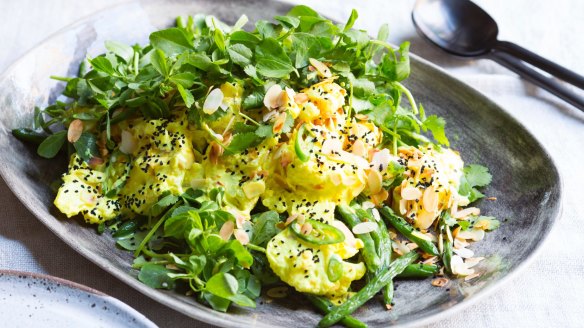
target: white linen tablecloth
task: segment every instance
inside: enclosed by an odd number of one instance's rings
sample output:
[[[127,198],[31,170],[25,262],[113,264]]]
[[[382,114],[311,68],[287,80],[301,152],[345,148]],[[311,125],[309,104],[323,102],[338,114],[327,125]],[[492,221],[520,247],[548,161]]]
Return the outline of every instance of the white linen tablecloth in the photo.
[[[486,60],[464,60],[451,57],[429,45],[416,34],[410,16],[414,1],[410,0],[336,0],[295,1],[290,2],[309,4],[327,16],[344,22],[353,8],[358,9],[360,17],[355,27],[376,31],[382,23],[389,23],[392,31],[390,41],[396,43],[410,39],[413,52],[441,66],[490,97],[525,125],[545,147],[553,157],[562,175],[564,186],[563,214],[540,255],[520,276],[488,297],[445,320],[434,323],[431,327],[584,327],[584,260],[581,253],[584,248],[584,114],[532,85],[521,80],[517,76],[494,63]],[[47,273],[90,286],[113,296],[132,306],[162,327],[208,327],[208,325],[189,318],[151,300],[122,283],[72,250],[33,217],[0,179],[0,268]],[[514,0],[481,0],[477,2],[490,12],[499,23],[501,38],[518,43],[579,73],[584,75],[584,41],[584,0]],[[40,41],[59,29],[91,13],[124,1],[116,0],[64,0],[58,1],[26,0],[12,1],[2,0],[0,15],[0,71]]]

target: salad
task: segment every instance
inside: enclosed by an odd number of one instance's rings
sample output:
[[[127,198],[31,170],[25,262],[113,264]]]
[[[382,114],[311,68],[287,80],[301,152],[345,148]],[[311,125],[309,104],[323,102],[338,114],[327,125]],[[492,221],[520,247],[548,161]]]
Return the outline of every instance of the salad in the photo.
[[[246,28],[246,15],[230,27],[213,16],[198,15],[178,18],[175,27],[151,33],[149,45],[128,45],[113,41],[106,42],[107,53],[83,60],[77,77],[52,77],[65,82],[63,97],[43,110],[36,108],[32,127],[12,131],[21,140],[38,144],[37,154],[49,159],[61,154],[69,157],[68,169],[58,180],[54,205],[67,217],[81,218],[100,234],[111,234],[118,247],[133,252],[137,278],[148,286],[185,293],[218,311],[228,311],[231,306],[254,307],[262,291],[270,298],[285,297],[292,292],[302,293],[324,316],[318,326],[325,327],[339,322],[350,327],[366,326],[350,315],[367,301],[380,302],[379,311],[392,309],[394,279],[416,279],[441,288],[454,278],[472,279],[480,275],[472,268],[483,259],[475,256],[469,245],[484,238],[485,232],[496,229],[500,223],[469,204],[484,196],[478,188],[489,185],[492,176],[481,165],[465,165],[459,153],[449,147],[444,118],[428,114],[402,83],[410,73],[407,41],[397,49],[387,43],[388,27],[383,25],[375,38],[352,27],[358,15],[354,10],[345,24],[335,24],[308,7],[296,6],[286,15],[255,23],[255,28]]]

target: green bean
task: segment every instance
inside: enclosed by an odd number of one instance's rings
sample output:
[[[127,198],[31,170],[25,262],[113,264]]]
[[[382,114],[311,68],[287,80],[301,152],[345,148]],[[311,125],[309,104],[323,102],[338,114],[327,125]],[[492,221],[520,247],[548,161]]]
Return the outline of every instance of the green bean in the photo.
[[[47,137],[47,135],[43,133],[40,133],[30,129],[26,128],[21,128],[17,129],[13,129],[12,132],[13,136],[20,140],[25,142],[29,142],[35,144],[39,144],[43,142]]]
[[[418,263],[419,264],[411,264],[406,267],[403,272],[399,274],[396,278],[427,278],[432,276],[437,273],[439,270],[438,266],[434,265]]]
[[[325,314],[329,313],[335,306],[326,298],[309,294],[304,294],[307,299],[318,309]],[[349,328],[365,328],[368,326],[359,320],[351,316],[345,316],[339,321],[344,325]]]
[[[381,215],[398,231],[405,237],[418,245],[420,249],[427,253],[435,256],[439,256],[439,252],[435,244],[431,241],[418,236],[414,234],[415,231],[413,227],[409,224],[403,218],[396,216],[390,208],[385,206],[380,209]]]
[[[349,315],[373,297],[397,275],[403,271],[406,266],[410,264],[418,258],[418,254],[412,251],[402,256],[394,261],[387,270],[376,276],[352,297],[341,305],[333,309],[319,322],[318,327],[328,327],[336,323],[346,316]]]
[[[391,240],[387,228],[382,220],[378,221],[380,241],[378,247],[378,254],[381,256],[382,266],[385,270],[391,263],[391,257],[392,251]],[[393,279],[382,289],[384,303],[389,310],[393,300],[394,288]]]
[[[441,219],[440,223],[440,227],[442,231],[443,247],[443,251],[441,255],[443,264],[445,268],[446,272],[451,274],[451,260],[453,252],[453,247],[452,243],[448,237],[451,233],[448,226],[445,222],[445,216],[448,216],[448,213],[445,213]]]
[[[364,246],[361,252],[364,261],[367,267],[369,272],[376,272],[379,268],[381,262],[376,250],[374,241],[369,233],[357,234],[357,237],[363,242]],[[354,210],[350,207],[346,205],[340,205],[336,207],[338,213],[342,219],[351,229],[358,224],[362,222],[360,218],[356,215]]]
[[[394,285],[393,280],[389,280],[391,281],[385,286],[384,287],[382,291],[383,293],[383,297],[384,303],[387,309],[390,310],[393,302],[394,289]]]

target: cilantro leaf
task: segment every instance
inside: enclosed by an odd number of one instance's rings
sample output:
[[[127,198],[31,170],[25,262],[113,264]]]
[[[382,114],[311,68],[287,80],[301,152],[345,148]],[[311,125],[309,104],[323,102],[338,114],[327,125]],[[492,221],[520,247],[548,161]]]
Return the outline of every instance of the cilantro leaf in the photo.
[[[431,115],[426,118],[423,122],[422,127],[425,130],[430,130],[435,140],[440,144],[444,145],[448,147],[449,145],[449,141],[445,133],[445,127],[446,123],[444,119],[435,115]]]
[[[467,182],[473,187],[482,187],[491,183],[492,177],[487,168],[483,166],[475,164],[471,164],[464,168],[464,172]]]
[[[291,72],[295,70],[288,56],[285,52],[280,43],[275,38],[266,38],[255,48],[256,64],[257,72],[266,77],[273,78],[285,78]]]
[[[170,28],[168,29],[162,30],[152,33],[149,38],[152,45],[155,49],[159,49],[169,56],[173,56],[186,51],[190,51],[194,50],[192,44],[187,38],[185,34],[182,29],[176,28]]]

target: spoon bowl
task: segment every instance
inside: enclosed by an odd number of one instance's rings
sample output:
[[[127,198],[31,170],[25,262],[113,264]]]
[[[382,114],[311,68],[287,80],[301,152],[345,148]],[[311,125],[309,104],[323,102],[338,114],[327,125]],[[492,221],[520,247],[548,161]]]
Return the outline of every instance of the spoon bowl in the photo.
[[[424,0],[416,2],[413,13],[413,21],[420,34],[439,47],[453,54],[460,56],[478,56],[488,54],[497,43],[498,27],[494,19],[478,6],[470,1],[452,0]]]

